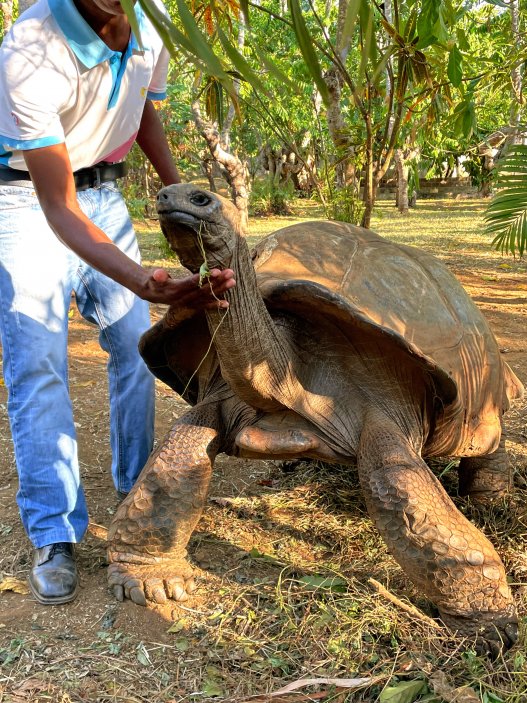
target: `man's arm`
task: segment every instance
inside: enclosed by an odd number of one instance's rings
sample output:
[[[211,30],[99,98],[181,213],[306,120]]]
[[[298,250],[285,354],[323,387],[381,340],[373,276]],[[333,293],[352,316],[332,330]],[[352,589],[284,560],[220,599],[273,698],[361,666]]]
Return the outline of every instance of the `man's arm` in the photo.
[[[161,303],[197,309],[205,307],[228,307],[227,301],[217,302],[208,284],[199,289],[198,274],[181,279],[172,279],[165,269],[147,270],[128,257],[98,228],[84,214],[78,205],[71,163],[64,143],[23,152],[39,201],[50,226],[62,242],[95,268],[126,287],[142,298],[154,303]],[[232,270],[219,271],[215,269],[213,276],[214,295],[219,296],[235,284]]]
[[[153,166],[160,178],[164,186],[181,182],[181,178],[178,170],[173,160],[163,126],[159,116],[151,100],[147,99],[145,105],[136,141],[145,155]]]

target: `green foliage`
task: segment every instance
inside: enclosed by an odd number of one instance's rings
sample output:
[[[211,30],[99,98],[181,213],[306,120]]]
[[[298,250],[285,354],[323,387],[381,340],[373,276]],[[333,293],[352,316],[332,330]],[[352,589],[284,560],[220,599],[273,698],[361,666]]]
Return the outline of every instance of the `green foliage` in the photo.
[[[478,154],[471,153],[468,159],[463,162],[463,167],[468,173],[470,177],[472,185],[478,188],[479,191],[489,191],[497,176],[496,172],[485,167],[485,157]]]
[[[138,146],[134,145],[127,157],[128,172],[126,178],[120,182],[120,187],[127,204],[130,215],[133,219],[143,219],[152,215],[155,211],[153,198],[147,194],[149,193],[153,196],[162,185],[154,170],[148,163]]]
[[[457,88],[461,85],[463,75],[462,66],[462,57],[461,53],[455,44],[450,51],[448,61],[447,74],[452,85]]]
[[[325,104],[329,104],[329,95],[327,85],[323,77],[321,67],[313,45],[313,41],[308,31],[304,18],[303,12],[300,6],[299,0],[288,0],[289,8],[294,31],[304,60]]]
[[[250,22],[245,24],[245,44],[237,44],[240,17],[235,1],[193,5],[185,0],[168,0],[172,23],[156,15],[152,0],[139,0],[156,23],[178,65],[171,76],[170,96],[163,110],[168,133],[183,172],[191,169],[194,176],[202,157],[203,144],[185,125],[192,118],[188,105],[198,69],[203,75],[201,102],[209,118],[221,128],[234,101],[236,118],[230,130],[230,149],[251,165],[251,176],[262,176],[257,170],[259,151],[266,147],[309,156],[318,189],[323,192],[328,217],[358,223],[364,212],[363,199],[372,207],[365,193],[373,178],[372,201],[379,181],[387,175],[394,148],[419,144],[423,159],[441,164],[451,157],[474,149],[485,136],[507,122],[511,106],[510,69],[526,56],[521,37],[511,42],[509,14],[493,4],[474,4],[448,0],[394,0],[389,15],[382,4],[367,0],[348,0],[344,17],[338,18],[338,3],[304,3],[299,0],[288,0],[288,12],[275,0],[250,5]],[[288,212],[289,197],[282,187],[257,184],[251,199],[252,213]],[[362,164],[349,191],[336,188],[335,165],[354,158]],[[340,125],[336,133],[327,108],[334,94],[328,80],[328,71],[339,77],[337,111]],[[470,166],[475,184],[488,185],[488,175],[475,158]],[[249,5],[245,0],[240,6],[248,20]],[[233,78],[239,87],[239,95],[233,96]],[[333,181],[326,184],[325,171]]]
[[[503,160],[498,164],[497,193],[493,198],[487,210],[485,217],[486,224],[485,232],[494,236],[492,244],[498,249],[509,254],[523,256],[527,243],[527,146],[521,145],[514,145],[509,151]]]
[[[469,140],[476,131],[477,127],[476,118],[475,105],[472,91],[468,92],[464,98],[457,104],[453,114],[453,119],[454,135],[459,139],[464,139]]]
[[[150,199],[141,196],[140,191],[136,185],[133,184],[127,188],[124,194],[127,203],[129,214],[132,219],[142,219],[149,215],[148,211],[150,203]]]
[[[358,225],[362,219],[364,211],[364,205],[357,192],[354,186],[335,188],[328,191],[328,196],[326,202],[326,217],[333,220],[347,222]]]
[[[308,575],[299,578],[298,581],[308,589],[321,593],[327,592],[342,593],[346,592],[347,583],[345,579],[335,576]]]
[[[294,186],[289,180],[284,183],[278,184],[273,183],[267,180],[256,180],[253,184],[249,199],[249,211],[251,215],[257,216],[280,215],[288,215],[291,213],[290,206],[291,202],[295,195]]]
[[[421,694],[427,690],[425,681],[417,679],[419,680],[405,681],[401,681],[391,686],[385,688],[380,695],[379,699],[380,703],[413,703],[420,698]]]
[[[441,0],[422,0],[421,7],[417,22],[417,33],[419,37],[418,45],[422,50],[435,42],[437,38],[434,33],[434,31],[439,20],[440,14]]]

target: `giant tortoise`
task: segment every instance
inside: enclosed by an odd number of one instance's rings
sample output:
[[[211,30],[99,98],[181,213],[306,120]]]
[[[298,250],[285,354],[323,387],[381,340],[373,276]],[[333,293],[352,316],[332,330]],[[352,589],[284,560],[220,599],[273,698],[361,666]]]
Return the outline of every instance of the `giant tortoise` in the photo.
[[[421,250],[389,242],[371,231],[345,223],[320,221],[291,225],[265,238],[251,254],[240,230],[238,212],[230,201],[188,183],[161,189],[157,202],[162,231],[185,267],[194,273],[214,267],[234,269],[238,285],[227,293],[230,308],[199,312],[174,307],[142,337],[140,351],[153,373],[183,396],[191,405],[150,458],[132,491],[119,506],[109,531],[109,582],[118,598],[128,597],[139,604],[185,599],[195,586],[185,548],[202,512],[216,455],[221,452],[234,456],[271,459],[314,458],[337,464],[356,464],[369,513],[398,564],[436,606],[445,625],[494,651],[516,639],[517,617],[502,562],[488,539],[457,509],[422,457],[462,456],[459,466],[460,491],[479,500],[500,496],[509,489],[509,472],[502,434],[502,416],[512,398],[522,395],[522,385],[502,358],[488,324],[458,282],[438,260]]]

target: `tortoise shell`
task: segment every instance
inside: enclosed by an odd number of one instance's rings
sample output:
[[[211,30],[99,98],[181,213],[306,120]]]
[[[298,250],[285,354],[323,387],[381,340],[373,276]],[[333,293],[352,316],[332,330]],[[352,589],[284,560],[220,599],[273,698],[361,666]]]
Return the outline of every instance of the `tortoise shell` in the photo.
[[[271,314],[291,313],[308,321],[317,335],[317,324],[331,320],[350,339],[370,339],[387,354],[396,347],[404,350],[409,363],[418,364],[433,382],[436,409],[434,423],[422,453],[429,456],[454,455],[460,456],[483,455],[493,452],[498,446],[501,434],[501,418],[511,399],[521,395],[523,387],[501,356],[496,340],[485,319],[458,281],[437,258],[421,250],[389,241],[371,231],[345,223],[315,221],[293,225],[277,231],[261,241],[252,253],[260,291]],[[197,360],[205,356],[210,344],[210,335],[204,315],[198,315],[173,329],[162,325],[144,336],[140,349],[152,372],[193,403],[199,400],[198,384],[193,376]],[[218,363],[209,353],[206,366],[211,374]]]
[[[427,366],[434,377],[439,401],[435,427],[422,453],[430,455],[454,454],[464,456],[487,454],[497,449],[501,433],[501,417],[511,399],[522,395],[522,385],[502,358],[497,342],[486,320],[458,281],[438,259],[420,249],[394,243],[369,230],[345,223],[329,222],[312,222],[293,225],[276,232],[260,242],[252,254],[261,292],[270,308],[288,310],[312,319],[318,315],[331,316],[355,335],[368,326],[395,344],[403,345],[415,361]]]

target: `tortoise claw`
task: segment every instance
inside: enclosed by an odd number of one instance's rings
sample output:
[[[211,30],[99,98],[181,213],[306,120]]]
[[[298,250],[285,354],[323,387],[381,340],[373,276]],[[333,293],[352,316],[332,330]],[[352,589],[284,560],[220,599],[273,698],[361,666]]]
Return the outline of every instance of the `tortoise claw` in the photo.
[[[145,580],[143,585],[145,594],[147,601],[153,602],[159,604],[166,603],[167,599],[163,579],[157,578],[151,578]]]
[[[129,596],[130,600],[138,605],[145,606],[147,605],[147,600],[144,592],[141,587],[135,586],[129,590]]]
[[[190,588],[191,582],[193,582],[192,578],[186,582],[182,579],[178,577],[173,577],[175,578],[167,579],[166,584],[168,594],[170,598],[176,601],[183,601],[188,600],[188,595],[191,591]]]
[[[518,619],[512,607],[510,611],[495,613],[489,612],[475,614],[471,617],[454,616],[442,613],[441,617],[448,629],[473,641],[476,652],[481,655],[485,655],[494,660],[514,645],[518,638]]]
[[[122,602],[124,601],[124,590],[122,586],[120,585],[113,585],[113,588],[112,588],[114,596],[115,597],[117,601]]]
[[[156,604],[165,604],[168,600],[177,601],[185,601],[196,587],[191,568],[184,560],[178,560],[149,565],[121,562],[112,562],[108,568],[108,584],[117,600],[122,601],[126,598],[139,605],[145,606],[149,603]]]
[[[518,626],[517,622],[509,622],[505,624],[499,622],[494,625],[487,625],[484,632],[480,635],[476,641],[476,652],[483,654],[487,654],[491,659],[495,660],[503,653],[508,650],[515,644],[518,639]]]

